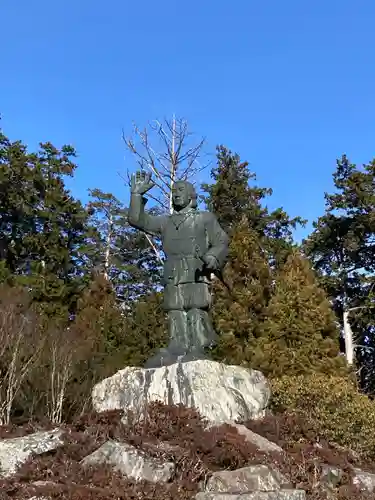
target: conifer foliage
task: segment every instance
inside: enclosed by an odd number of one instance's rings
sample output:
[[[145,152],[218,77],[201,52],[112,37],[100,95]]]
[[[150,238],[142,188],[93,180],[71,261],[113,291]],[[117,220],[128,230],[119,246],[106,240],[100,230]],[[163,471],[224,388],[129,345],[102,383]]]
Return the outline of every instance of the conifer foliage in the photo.
[[[335,316],[323,290],[319,286],[307,260],[302,257],[292,239],[292,233],[296,225],[303,222],[299,217],[291,219],[282,208],[270,212],[263,203],[266,196],[273,192],[269,189],[250,186],[250,181],[255,181],[255,175],[249,170],[247,162],[241,162],[239,156],[220,146],[217,152],[217,167],[212,171],[213,185],[204,185],[206,205],[212,208],[231,236],[230,257],[224,273],[225,280],[230,284],[230,290],[216,282],[214,286],[215,303],[213,313],[216,328],[220,333],[220,342],[214,353],[217,359],[236,364],[242,364],[260,369],[270,376],[282,375],[286,369],[294,373],[304,373],[312,370],[323,371],[334,371],[344,364],[338,356],[339,336]]]
[[[214,298],[213,317],[216,329],[220,334],[220,341],[215,353],[219,359],[232,364],[240,364],[249,362],[247,344],[261,335],[267,305],[271,294],[272,274],[270,267],[260,243],[258,234],[250,227],[245,217],[233,231],[230,246],[229,261],[225,269],[224,278],[229,287],[230,291],[221,283],[216,281],[214,287]]]
[[[301,217],[290,218],[281,206],[271,212],[265,204],[267,197],[272,195],[272,189],[256,186],[256,174],[249,169],[248,163],[241,160],[238,154],[233,153],[224,146],[218,146],[217,151],[217,164],[211,171],[212,184],[203,184],[202,189],[205,194],[202,199],[209,210],[214,212],[223,228],[231,235],[235,228],[246,219],[249,227],[257,233],[262,247],[271,265],[277,266],[284,261],[293,245],[293,230],[299,225],[305,222]]]
[[[343,155],[337,162],[333,176],[334,192],[325,194],[326,206],[325,214],[314,224],[314,230],[304,243],[304,248],[319,274],[322,285],[331,299],[338,320],[342,326],[344,313],[348,313],[354,336],[353,341],[361,385],[368,392],[375,392],[375,375],[374,371],[375,351],[375,325],[374,321],[375,301],[375,192],[375,159],[362,166],[350,162],[348,157]]]
[[[309,263],[298,251],[294,251],[288,258],[284,266],[276,275],[273,294],[266,310],[262,336],[248,346],[252,351],[252,366],[256,367],[268,375],[274,376],[293,375],[315,372],[335,374],[343,373],[344,367],[343,358],[339,356],[338,328],[336,319],[325,293],[319,286]]]
[[[62,304],[67,309],[72,311],[84,283],[85,269],[83,246],[86,240],[88,215],[81,202],[75,200],[65,186],[64,180],[68,177],[72,177],[76,168],[74,148],[66,145],[59,149],[49,143],[41,144],[38,152],[30,153],[22,142],[18,141],[13,142],[0,132],[0,255],[2,275],[22,283],[29,287],[37,301],[45,304],[53,315]]]

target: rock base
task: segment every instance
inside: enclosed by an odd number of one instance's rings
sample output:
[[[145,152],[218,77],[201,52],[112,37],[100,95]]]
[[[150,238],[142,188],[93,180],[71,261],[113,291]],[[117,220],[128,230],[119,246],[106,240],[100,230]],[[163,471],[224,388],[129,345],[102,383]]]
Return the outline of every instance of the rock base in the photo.
[[[214,426],[226,423],[240,422],[263,417],[270,398],[270,391],[266,378],[260,372],[237,366],[230,366],[210,360],[197,360],[150,369],[133,367],[128,367],[121,371],[97,384],[93,389],[92,398],[94,409],[98,412],[118,409],[126,412],[131,411],[137,416],[142,417],[148,403],[158,401],[166,405],[181,405],[198,410],[201,416]]]

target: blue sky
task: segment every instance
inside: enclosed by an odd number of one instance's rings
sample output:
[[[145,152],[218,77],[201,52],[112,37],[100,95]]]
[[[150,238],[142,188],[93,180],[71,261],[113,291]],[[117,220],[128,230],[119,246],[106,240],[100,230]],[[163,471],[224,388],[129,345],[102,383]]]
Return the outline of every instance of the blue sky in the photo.
[[[265,0],[256,2],[252,0],[193,0],[182,2],[169,0],[134,2],[123,0],[65,0],[60,2],[48,0],[2,0],[0,6],[2,54],[0,88],[0,110],[4,132],[13,139],[22,139],[33,148],[41,141],[50,141],[59,146],[65,143],[74,144],[79,154],[77,175],[70,185],[74,195],[86,201],[88,187],[98,187],[127,201],[128,193],[117,173],[135,166],[125,160],[125,150],[121,137],[122,129],[130,132],[132,121],[144,126],[150,120],[175,114],[187,118],[194,133],[208,137],[207,149],[213,153],[216,143],[223,143],[249,161],[261,185],[274,188],[274,194],[268,203],[271,207],[282,206],[292,215],[301,215],[311,221],[320,216],[324,208],[323,192],[332,189],[332,175],[336,158],[346,152],[355,163],[367,162],[375,156],[375,44],[373,33],[375,14],[375,0]],[[297,236],[302,237],[307,231],[299,231]]]

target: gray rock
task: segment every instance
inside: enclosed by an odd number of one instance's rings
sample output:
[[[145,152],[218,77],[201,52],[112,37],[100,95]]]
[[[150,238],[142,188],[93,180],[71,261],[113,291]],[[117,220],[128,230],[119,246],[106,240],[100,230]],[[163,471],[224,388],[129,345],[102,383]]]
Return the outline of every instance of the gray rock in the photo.
[[[239,424],[232,425],[237,429],[238,433],[244,436],[245,440],[253,444],[261,451],[265,452],[269,452],[284,453],[281,447],[265,438],[255,433],[243,425]]]
[[[305,500],[306,495],[305,491],[301,490],[286,490],[279,490],[270,492],[266,492],[262,491],[256,492],[239,494],[223,493],[201,492],[195,496],[195,500]]]
[[[375,491],[375,474],[373,473],[362,471],[361,469],[355,468],[354,471],[353,484],[362,490],[367,491],[371,493]],[[330,488],[336,488],[343,476],[343,470],[337,467],[332,466],[328,465],[323,465],[322,467],[321,482]]]
[[[213,473],[206,485],[205,491],[209,492],[226,493],[242,493],[258,491],[272,491],[279,490],[282,484],[286,484],[287,480],[278,472],[272,470],[268,467],[264,465],[253,465],[232,471],[226,470]]]
[[[35,487],[43,487],[47,486],[52,487],[56,487],[57,485],[55,482],[46,480],[39,480],[37,481],[33,481],[31,484]]]
[[[128,367],[118,372],[113,376],[102,381],[95,386],[92,393],[92,399],[95,410],[99,412],[116,409],[132,410],[139,418],[143,418],[145,407],[149,402],[158,401],[170,405],[182,404],[187,407],[194,408],[211,423],[218,424],[241,421],[263,417],[270,398],[270,389],[266,379],[260,372],[237,366],[231,366],[208,360],[198,360],[156,368],[147,369],[134,367]]]
[[[371,493],[375,490],[375,473],[365,472],[359,469],[354,469],[355,475],[353,479],[353,484],[358,487],[362,490],[366,490]]]
[[[39,455],[55,449],[64,444],[62,438],[63,431],[57,429],[50,431],[43,431],[34,433],[23,437],[0,439],[0,476],[4,478],[11,476],[16,473],[18,468],[34,455]]]
[[[340,482],[343,476],[343,472],[341,468],[325,464],[322,467],[320,480],[323,485],[327,486],[332,489],[336,488]]]
[[[161,463],[156,459],[148,457],[143,452],[128,444],[114,441],[106,441],[101,447],[91,454],[83,459],[81,463],[84,466],[106,464],[112,466],[116,470],[128,477],[137,480],[145,480],[153,482],[166,482],[170,480],[174,471],[174,464],[169,462],[165,463]]]

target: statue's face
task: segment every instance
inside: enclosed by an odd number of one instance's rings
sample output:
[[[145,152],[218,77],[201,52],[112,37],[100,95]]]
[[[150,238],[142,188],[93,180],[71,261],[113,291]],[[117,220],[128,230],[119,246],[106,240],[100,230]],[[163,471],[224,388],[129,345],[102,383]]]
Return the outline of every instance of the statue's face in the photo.
[[[188,186],[183,182],[176,182],[172,189],[172,197],[173,207],[177,210],[182,209],[188,206],[191,201],[191,197],[190,195]]]

